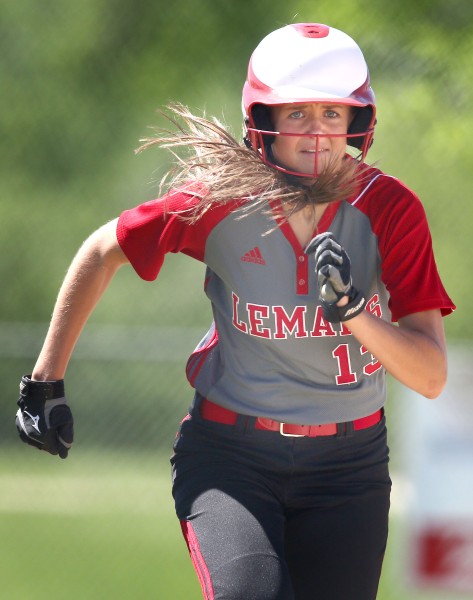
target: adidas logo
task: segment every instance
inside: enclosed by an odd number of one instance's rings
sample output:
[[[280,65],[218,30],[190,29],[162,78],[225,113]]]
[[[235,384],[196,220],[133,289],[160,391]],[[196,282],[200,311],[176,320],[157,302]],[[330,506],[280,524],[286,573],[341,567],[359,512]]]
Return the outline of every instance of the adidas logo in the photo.
[[[265,260],[264,260],[258,247],[254,247],[253,249],[243,255],[241,258],[242,261],[264,265],[266,264]]]

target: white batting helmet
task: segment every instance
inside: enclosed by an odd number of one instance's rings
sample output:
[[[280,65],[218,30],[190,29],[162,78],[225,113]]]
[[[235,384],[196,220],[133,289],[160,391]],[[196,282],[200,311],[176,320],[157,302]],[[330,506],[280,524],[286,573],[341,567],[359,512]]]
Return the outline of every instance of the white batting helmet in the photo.
[[[271,161],[271,153],[266,150],[275,138],[267,133],[273,131],[268,107],[286,104],[314,102],[334,102],[355,107],[356,111],[348,131],[347,144],[361,151],[360,159],[364,160],[373,140],[376,112],[375,97],[371,87],[368,68],[361,50],[354,40],[342,31],[322,24],[300,23],[285,26],[267,35],[254,50],[249,63],[247,78],[243,88],[242,104],[246,130],[246,143],[259,152],[263,161],[280,170],[286,171]]]

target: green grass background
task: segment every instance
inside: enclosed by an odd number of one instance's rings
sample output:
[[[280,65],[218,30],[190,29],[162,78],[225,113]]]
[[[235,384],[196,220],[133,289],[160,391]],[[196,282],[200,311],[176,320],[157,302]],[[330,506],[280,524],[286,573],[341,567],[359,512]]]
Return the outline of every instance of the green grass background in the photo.
[[[171,501],[169,465],[165,457],[135,454],[129,455],[95,453],[83,456],[78,450],[62,465],[56,464],[59,459],[50,457],[25,446],[25,462],[8,460],[8,453],[4,453],[1,461],[0,534],[1,539],[0,564],[1,598],[7,600],[105,599],[200,598],[200,589],[192,568]]]

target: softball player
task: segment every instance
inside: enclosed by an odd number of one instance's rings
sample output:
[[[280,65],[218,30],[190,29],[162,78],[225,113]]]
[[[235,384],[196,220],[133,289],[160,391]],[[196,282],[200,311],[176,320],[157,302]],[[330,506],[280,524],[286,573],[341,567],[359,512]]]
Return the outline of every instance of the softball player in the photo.
[[[88,317],[119,266],[130,263],[142,279],[155,280],[167,252],[181,252],[206,264],[205,292],[211,303],[215,320],[187,363],[187,376],[195,392],[189,413],[181,424],[172,455],[173,488],[176,510],[206,600],[370,600],[375,599],[387,540],[390,487],[385,418],[386,372],[429,399],[438,396],[446,381],[446,354],[442,318],[454,309],[437,273],[426,216],[418,197],[398,180],[363,163],[375,133],[376,107],[365,60],[359,46],[345,33],[324,25],[302,23],[280,28],[263,39],[252,55],[243,92],[246,145],[237,144],[217,123],[193,116],[182,107],[175,109],[190,127],[173,137],[149,139],[143,144],[192,145],[196,151],[182,168],[182,186],[175,184],[165,196],[128,210],[93,234],[77,253],[61,289],[44,346],[31,376],[23,376],[16,424],[23,441],[65,458],[72,443],[72,417],[64,396],[63,380],[72,350]]]

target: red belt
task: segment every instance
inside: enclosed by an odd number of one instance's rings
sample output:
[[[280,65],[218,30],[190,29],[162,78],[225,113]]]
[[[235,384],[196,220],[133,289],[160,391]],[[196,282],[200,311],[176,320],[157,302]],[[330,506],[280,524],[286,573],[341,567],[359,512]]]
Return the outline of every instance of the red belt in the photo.
[[[284,423],[263,417],[257,417],[254,425],[255,429],[274,431],[278,431],[281,435],[291,437],[308,437],[329,436],[337,434],[337,423],[324,424],[320,425],[300,425]],[[200,407],[200,414],[204,419],[224,424],[235,425],[240,414],[216,404],[203,397]],[[371,415],[352,421],[354,431],[368,428],[380,422],[383,415],[382,408]]]

